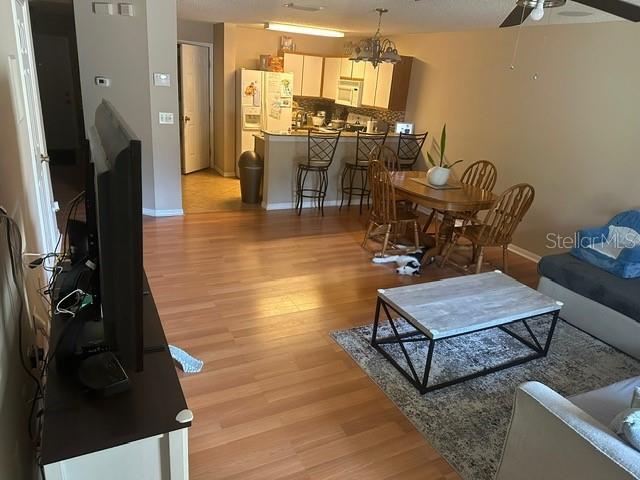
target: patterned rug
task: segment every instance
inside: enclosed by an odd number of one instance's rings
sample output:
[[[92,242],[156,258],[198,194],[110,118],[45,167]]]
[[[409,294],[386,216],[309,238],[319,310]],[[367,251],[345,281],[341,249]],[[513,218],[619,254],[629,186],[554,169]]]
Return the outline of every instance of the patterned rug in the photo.
[[[531,380],[542,382],[565,397],[598,388],[629,377],[640,375],[640,362],[562,321],[558,321],[548,356],[514,367],[422,395],[378,352],[370,344],[372,325],[330,333],[334,339],[380,387],[416,427],[456,470],[464,479],[473,480],[493,479],[497,469],[511,413],[515,389],[521,383]],[[429,385],[532,353],[514,338],[497,329],[445,340],[436,344]],[[426,342],[404,344],[421,376],[426,356]],[[529,322],[538,338],[544,340],[550,324],[550,316],[543,316]],[[407,366],[399,347],[394,345],[384,345],[386,349],[399,364]],[[381,323],[378,338],[392,334],[388,323]],[[528,339],[525,327],[512,327],[513,331]],[[410,331],[410,326],[398,320],[399,332]]]

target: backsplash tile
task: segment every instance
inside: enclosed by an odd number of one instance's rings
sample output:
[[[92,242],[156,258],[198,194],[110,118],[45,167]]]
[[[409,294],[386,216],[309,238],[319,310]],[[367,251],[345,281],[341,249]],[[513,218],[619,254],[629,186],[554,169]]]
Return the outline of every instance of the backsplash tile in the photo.
[[[333,119],[339,119],[346,120],[348,114],[352,113],[369,116],[379,121],[383,121],[387,123],[389,127],[393,127],[396,122],[403,122],[405,118],[405,111],[394,111],[383,109],[362,107],[358,108],[339,105],[332,100],[314,97],[305,97],[297,96],[293,98],[297,103],[299,108],[307,112],[314,113],[318,111],[326,111],[327,123]]]

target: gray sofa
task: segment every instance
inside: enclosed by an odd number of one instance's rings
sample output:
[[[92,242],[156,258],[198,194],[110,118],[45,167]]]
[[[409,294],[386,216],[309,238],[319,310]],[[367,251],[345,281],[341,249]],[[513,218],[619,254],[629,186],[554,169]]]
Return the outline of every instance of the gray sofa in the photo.
[[[587,263],[569,254],[544,256],[539,262],[538,269],[541,275],[538,290],[547,295],[564,303],[560,316],[569,323],[640,360],[640,278],[632,279],[620,278]]]
[[[546,386],[537,382],[527,382],[517,389],[511,422],[496,480],[624,480],[640,478],[640,453],[621,439],[607,427],[615,415],[630,405],[634,386],[640,386],[640,376],[566,399]]]

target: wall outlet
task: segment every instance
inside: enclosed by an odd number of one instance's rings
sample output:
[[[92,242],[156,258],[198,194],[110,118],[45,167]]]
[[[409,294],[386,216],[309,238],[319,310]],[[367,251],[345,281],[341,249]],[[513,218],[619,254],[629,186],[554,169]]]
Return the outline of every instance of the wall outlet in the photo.
[[[154,86],[161,87],[170,87],[171,85],[171,78],[170,74],[166,73],[155,73],[154,72],[153,77]]]
[[[102,87],[110,87],[111,85],[111,79],[102,76],[99,76],[95,77],[95,84]]]
[[[174,124],[174,114],[169,112],[160,112],[159,115],[159,123],[162,124],[171,125],[169,124]]]
[[[103,15],[113,15],[113,5],[112,3],[104,2],[93,2],[92,7],[93,5],[93,10],[94,14]]]
[[[133,17],[134,15],[134,5],[130,3],[120,3],[118,4],[119,14],[122,16],[128,16]]]

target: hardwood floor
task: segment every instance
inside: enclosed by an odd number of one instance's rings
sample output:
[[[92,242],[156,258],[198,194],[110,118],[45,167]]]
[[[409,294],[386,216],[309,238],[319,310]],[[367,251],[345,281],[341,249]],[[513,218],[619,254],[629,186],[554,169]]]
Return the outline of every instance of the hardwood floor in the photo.
[[[199,213],[219,211],[240,210],[253,210],[260,209],[259,205],[249,205],[241,203],[240,181],[236,178],[224,177],[212,169],[205,169],[185,175],[181,175],[181,179],[183,199],[183,210],[187,213]]]
[[[365,216],[328,209],[324,219],[307,210],[300,218],[289,212],[242,211],[187,215],[181,218],[145,219],[145,265],[169,342],[183,348],[206,362],[202,374],[181,375],[182,386],[195,418],[189,437],[191,479],[328,479],[332,478],[401,479],[454,479],[458,476],[374,383],[329,336],[328,332],[372,322],[377,289],[432,280],[460,274],[450,268],[426,267],[422,277],[398,277],[389,265],[371,265],[369,254],[360,248]],[[535,264],[511,254],[510,274],[531,286],[537,283]],[[489,251],[488,260],[499,263],[500,252]]]

